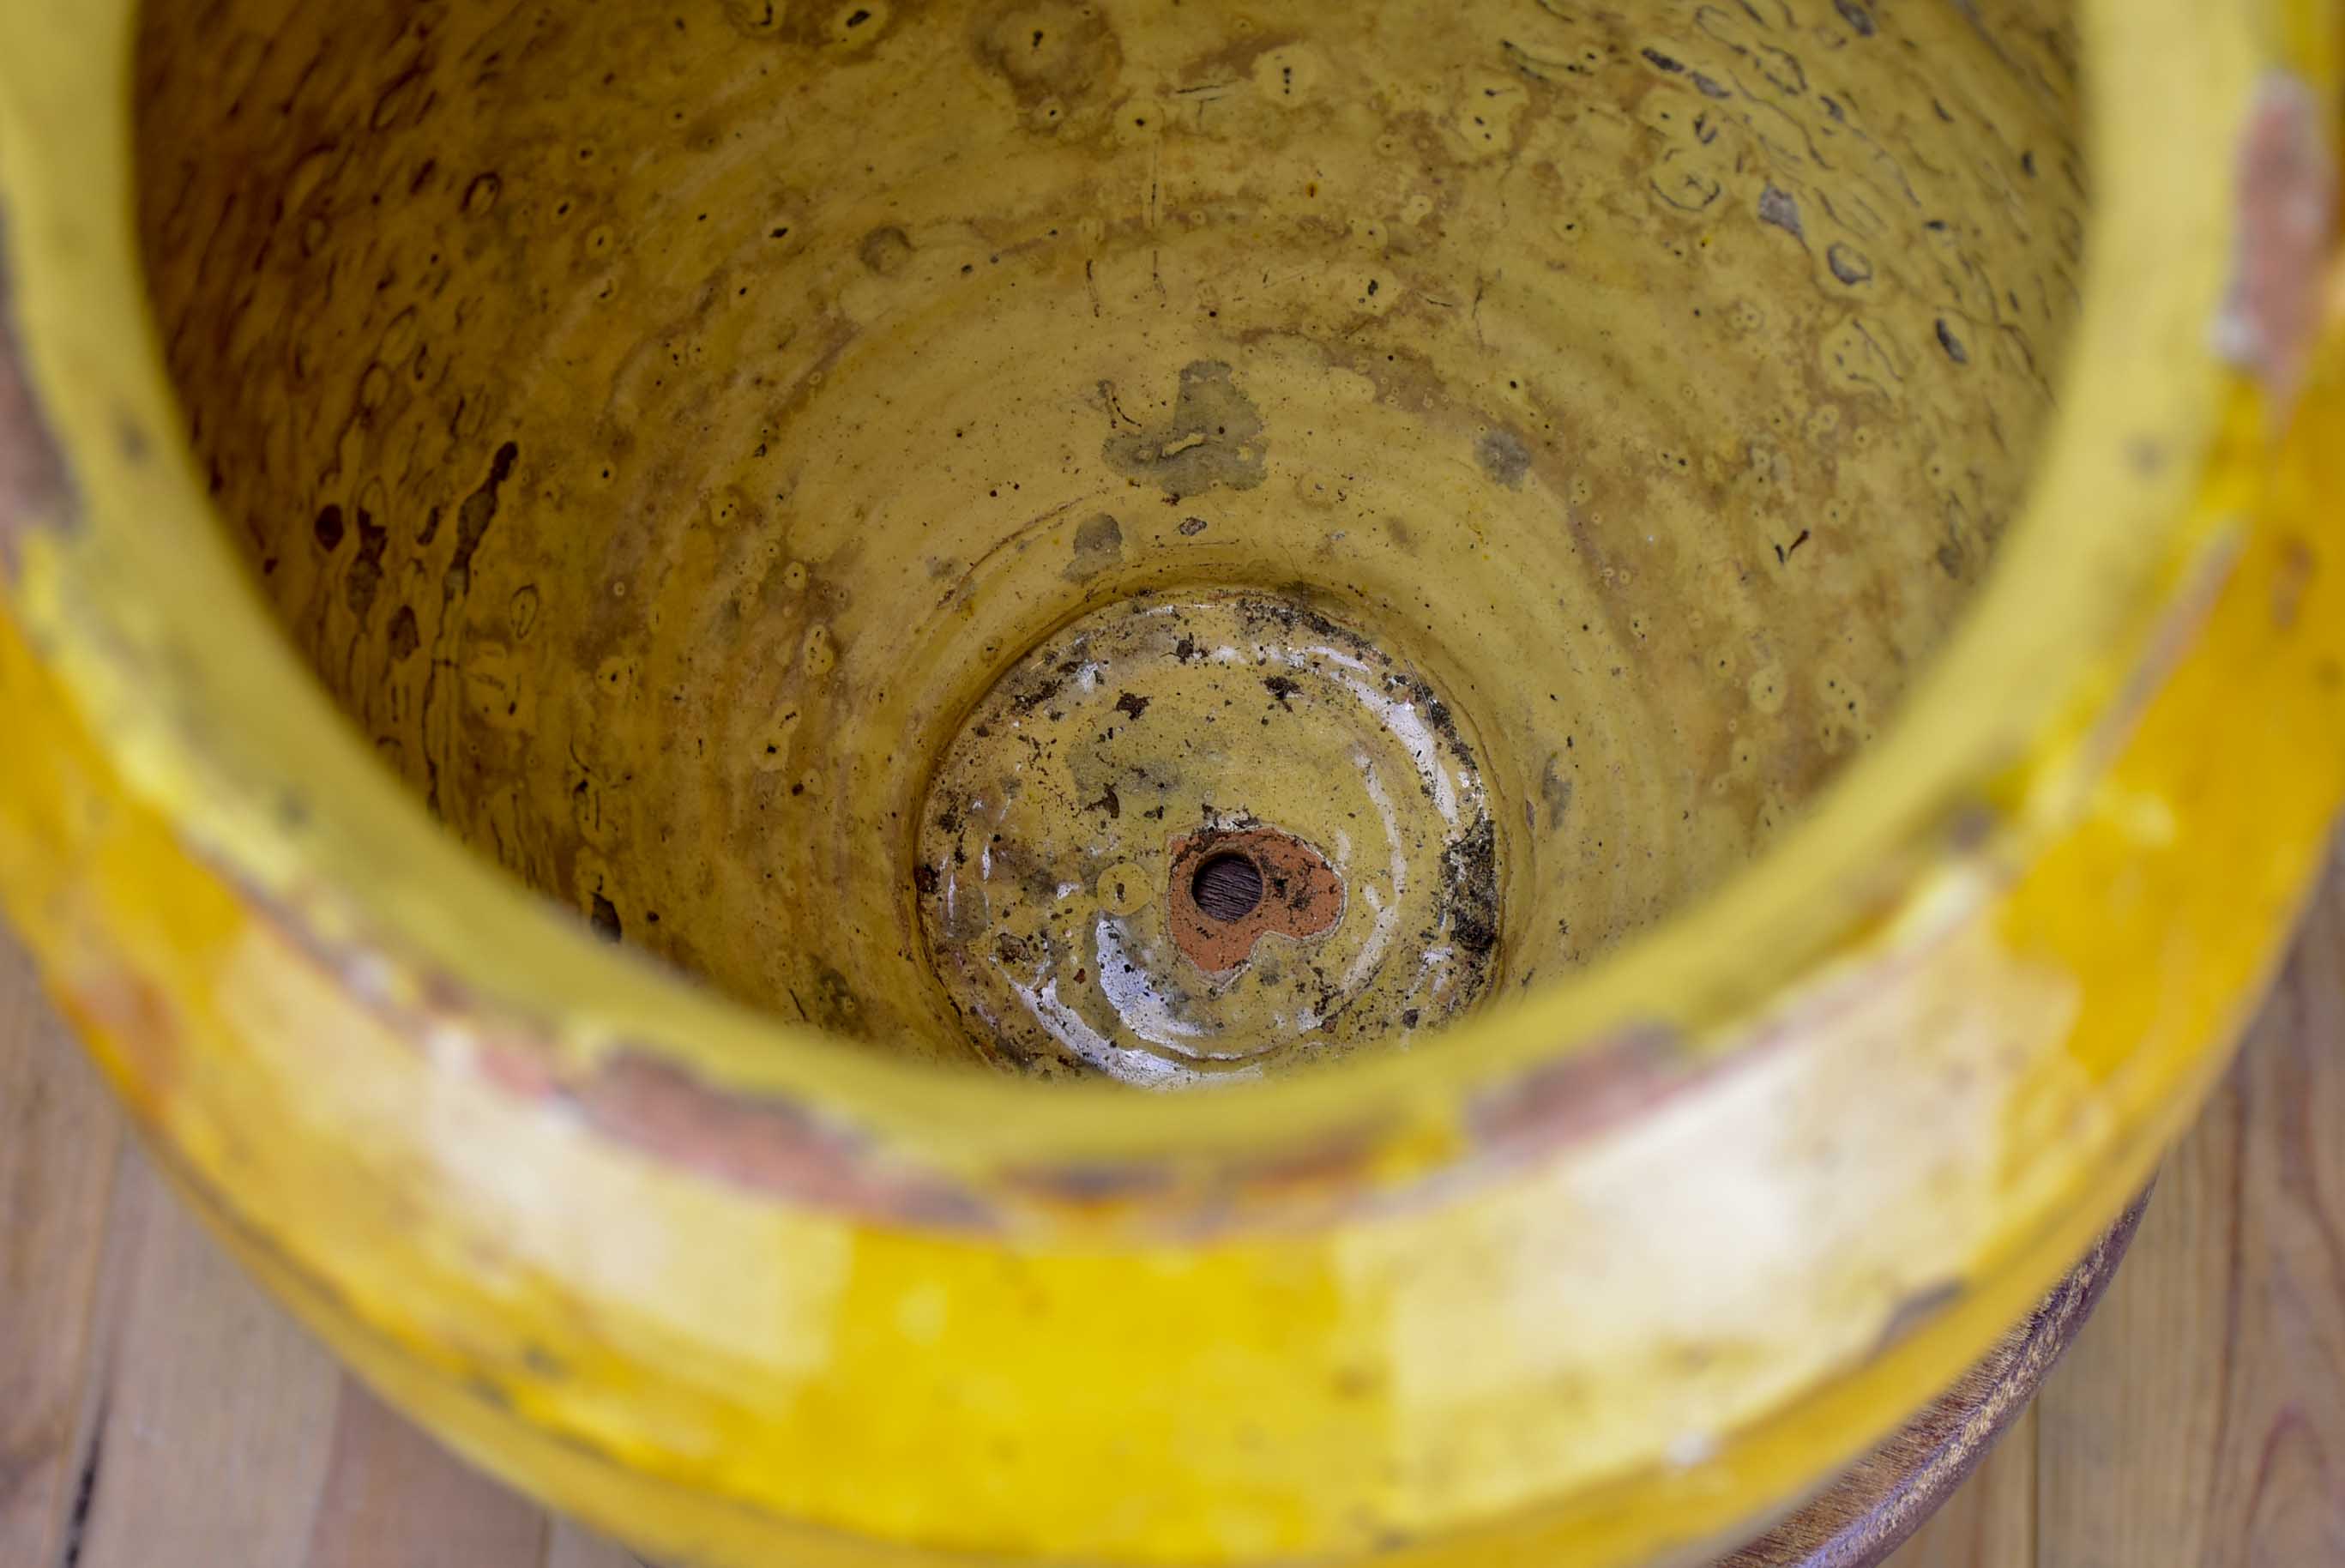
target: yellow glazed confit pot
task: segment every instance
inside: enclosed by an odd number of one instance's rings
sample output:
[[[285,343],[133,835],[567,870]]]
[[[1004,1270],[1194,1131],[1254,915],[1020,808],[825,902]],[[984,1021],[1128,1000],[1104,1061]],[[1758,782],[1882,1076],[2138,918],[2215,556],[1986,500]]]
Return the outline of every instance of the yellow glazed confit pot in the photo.
[[[2112,1217],[2192,1114],[2277,956],[2345,789],[2345,364],[2334,239],[2340,9],[2328,0],[1502,0],[1403,4],[693,0],[505,6],[462,0],[15,0],[0,9],[0,889],[57,995],[189,1199],[267,1284],[403,1410],[505,1479],[678,1563],[1706,1562],[1874,1442],[1982,1351]]]

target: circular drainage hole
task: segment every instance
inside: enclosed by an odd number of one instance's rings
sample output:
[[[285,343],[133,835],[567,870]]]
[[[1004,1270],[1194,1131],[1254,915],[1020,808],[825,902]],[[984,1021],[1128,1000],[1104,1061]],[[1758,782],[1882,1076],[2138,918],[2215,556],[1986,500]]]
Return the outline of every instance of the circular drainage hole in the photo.
[[[1210,918],[1223,923],[1233,923],[1253,913],[1262,901],[1264,885],[1262,871],[1250,858],[1241,853],[1226,851],[1208,856],[1196,869],[1191,885],[1191,895],[1198,909]]]

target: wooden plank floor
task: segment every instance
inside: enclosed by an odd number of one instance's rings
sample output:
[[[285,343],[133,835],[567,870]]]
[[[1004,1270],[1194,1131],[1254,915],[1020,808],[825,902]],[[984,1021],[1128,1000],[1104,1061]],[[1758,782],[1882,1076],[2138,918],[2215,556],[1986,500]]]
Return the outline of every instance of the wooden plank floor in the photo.
[[[356,1385],[224,1260],[162,1186],[34,987],[23,955],[0,937],[0,1568],[633,1568],[636,1559],[466,1471]],[[1893,1559],[1892,1568],[2345,1568],[2345,859],[2340,859],[2279,987],[2201,1124],[2169,1161],[2133,1252],[2095,1319],[2037,1401],[1950,1506]]]

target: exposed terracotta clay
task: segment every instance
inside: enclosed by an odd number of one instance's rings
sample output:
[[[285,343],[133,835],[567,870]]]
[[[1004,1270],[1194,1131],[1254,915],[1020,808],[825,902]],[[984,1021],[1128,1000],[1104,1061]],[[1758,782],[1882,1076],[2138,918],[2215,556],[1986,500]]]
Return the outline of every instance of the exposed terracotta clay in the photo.
[[[1210,830],[1183,837],[1172,848],[1167,876],[1172,939],[1183,954],[1211,977],[1230,973],[1248,960],[1262,939],[1275,934],[1302,942],[1326,934],[1342,917],[1345,900],[1342,881],[1322,854],[1298,839],[1273,829],[1232,831]],[[1243,911],[1216,906],[1201,874],[1225,856],[1254,870],[1257,896]]]

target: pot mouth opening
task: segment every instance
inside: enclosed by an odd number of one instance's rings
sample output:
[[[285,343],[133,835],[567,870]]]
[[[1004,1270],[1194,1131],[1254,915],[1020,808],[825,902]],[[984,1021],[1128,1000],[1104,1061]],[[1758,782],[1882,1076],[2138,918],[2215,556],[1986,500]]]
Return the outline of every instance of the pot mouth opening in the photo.
[[[1686,509],[1716,521],[1720,497],[1798,485],[1828,439],[1823,413],[1871,394],[1814,399],[1798,427],[1737,432],[1739,473],[1714,452],[1639,446],[1644,511],[1610,506],[1545,425],[1590,417],[1562,393],[1509,402],[1450,362],[1439,256],[1413,280],[1389,234],[1324,319],[1383,341],[1408,375],[1331,354],[1320,317],[1223,331],[1232,301],[1221,215],[1204,208],[1179,246],[1080,230],[1080,203],[1053,208],[1050,179],[1073,180],[1046,125],[1091,110],[993,58],[999,40],[954,39],[949,66],[901,40],[906,69],[966,77],[993,112],[1026,204],[992,231],[956,206],[958,173],[913,169],[897,193],[934,204],[886,223],[723,155],[719,111],[652,95],[629,113],[680,114],[678,141],[716,162],[708,191],[620,185],[658,214],[634,227],[590,211],[601,168],[636,155],[478,108],[511,166],[388,149],[428,122],[429,75],[350,80],[315,111],[351,127],[347,146],[198,133],[241,117],[207,118],[150,30],[135,70],[146,127],[60,154],[55,94],[19,92],[5,157],[23,337],[107,575],[77,587],[116,634],[85,677],[147,704],[190,837],[223,863],[395,963],[447,979],[456,1014],[518,1022],[565,1052],[644,1054],[731,1091],[799,1102],[926,1159],[1254,1148],[1298,1131],[1447,1117],[1473,1096],[1577,1051],[1667,1037],[1692,1062],[1744,1036],[1720,1025],[1751,1014],[1942,877],[1951,850],[2020,833],[2056,785],[2077,726],[2106,701],[2192,543],[2184,537],[2198,456],[2214,439],[2229,384],[2207,346],[2229,267],[2231,156],[2251,76],[2241,25],[2190,15],[2173,22],[2206,36],[2208,73],[2153,114],[2140,93],[2074,94],[2068,148],[2021,137],[1964,169],[1985,210],[2069,178],[2072,199],[2028,209],[2004,249],[2076,289],[2043,352],[1988,298],[1969,317],[1924,290],[1893,305],[1922,324],[1884,360],[1964,396],[1988,376],[2038,399],[2031,429],[1989,397],[1943,419],[1937,443],[2022,444],[2041,432],[2034,457],[1996,476],[1949,471],[1878,513],[1878,538],[1934,505],[1921,564],[1966,589],[1914,621],[1910,645],[1850,606],[1897,580],[1857,543],[1829,487],[1746,509],[1712,571],[1648,567],[1631,552],[1639,524],[1675,544],[1666,469],[1713,472]],[[1682,232],[1719,271],[1805,267],[1806,287],[1889,292],[1914,266],[1959,303],[1984,263],[1922,212],[1903,249],[1832,237],[1847,204],[1793,183],[1787,164],[1728,191],[1691,154],[1655,168],[1748,199]],[[959,458],[990,403],[1032,415],[1013,381],[907,374],[937,344],[1024,367],[1041,341],[1072,364],[1150,296],[1192,284],[1203,321],[1152,338],[1130,382],[1053,363],[1037,403],[1087,424],[1061,474],[1032,484],[1065,508],[1020,508],[1036,454],[1059,456],[1070,439],[995,434],[998,461]],[[1696,756],[1721,755],[1740,814],[1639,919],[1617,855],[1594,864],[1568,820],[1652,826]],[[2024,68],[1967,10],[1948,33],[1975,46],[1949,87],[2043,107],[2055,66],[2097,81],[2171,73],[2130,39],[2117,6],[2086,0],[2065,47]],[[1663,152],[1677,122],[1756,94],[1789,99],[1751,40],[1713,76],[1690,41],[1605,61]],[[1087,84],[1112,111],[1095,127],[1103,167],[1166,157],[1125,78],[1149,40],[1068,41],[1054,80]],[[1016,1029],[988,1023],[980,1058],[1068,1069],[1046,1094],[1013,1076],[946,1070],[944,1048],[875,1051],[886,1019],[960,1019],[1049,983]],[[1674,642],[1672,656],[1711,653],[1686,617],[1733,627],[1743,641],[1680,701],[1606,705],[1619,650]],[[1283,773],[1265,807],[1211,798],[1223,775],[1179,762],[1247,687],[1247,730],[1300,719],[1250,762]],[[1364,449],[1327,443],[1314,416],[1354,399],[1367,447],[1405,456],[1425,492],[1315,512],[1311,493]],[[727,922],[753,907],[726,865],[796,875],[807,894],[786,935],[818,946],[826,921],[870,927],[804,973],[765,963],[780,925]],[[629,773],[718,737],[734,771],[683,819],[644,825]],[[534,248],[563,258],[560,311],[515,311],[511,333],[462,349],[426,302],[453,292],[491,315],[528,296]],[[1303,1011],[1354,1008],[1376,1026],[1320,1063],[1254,1074],[1264,1040]],[[1151,1024],[1146,1076],[1239,1080],[1206,1097],[1137,1095],[1083,1079],[1123,1044],[1100,1019]],[[721,483],[678,469],[701,405],[696,388],[793,368],[726,416]],[[1332,44],[1245,61],[1266,117],[1294,77],[1316,72],[1336,128],[1347,60]],[[1720,584],[1850,564],[1772,626]],[[119,81],[135,55],[127,5],[91,7],[84,84]],[[1746,723],[1788,749],[1788,709],[1812,766],[1791,782],[1732,771]],[[1502,596],[1536,569],[1585,556],[1574,605],[1545,619]],[[1433,547],[1453,583],[1429,628],[1404,585],[1438,516],[1467,541]],[[752,241],[785,250],[809,234],[851,240],[806,259],[770,320]],[[1036,763],[976,733],[1081,724],[1091,756]],[[1600,362],[1602,331],[1548,295],[1499,301]],[[1621,256],[1542,222],[1538,244],[1588,258],[1574,300],[1617,291]],[[1011,283],[1088,312],[1082,246],[1120,272],[1096,297],[1095,328],[1015,303]],[[754,491],[740,477],[794,438],[845,454]],[[1106,952],[1145,980],[1101,1013],[1073,998]],[[1869,662],[1782,654],[1802,628],[1874,637]],[[577,325],[633,290],[690,317],[649,313],[614,335]],[[1377,793],[1409,786],[1377,844],[1335,832]],[[1844,762],[1823,751],[1829,704],[1880,731]],[[618,871],[659,873],[695,916],[632,901]],[[1816,331],[1800,377],[1874,321],[1853,311]],[[1614,924],[1593,952],[1546,934],[1599,904]],[[1642,391],[1653,419],[1714,389],[1675,375]],[[1409,985],[1330,986],[1354,965],[1415,965]],[[1581,708],[1560,723],[1530,716],[1568,668]],[[551,351],[512,368],[530,335],[609,357],[589,372]],[[868,437],[891,396],[927,446]],[[1471,180],[1473,131],[1439,127],[1441,158]],[[446,361],[477,352],[490,395],[468,402]],[[817,503],[870,485],[869,512],[846,526]],[[697,585],[655,606],[689,623],[644,630],[655,582]],[[117,463],[106,432],[148,432],[149,460]],[[1731,392],[1771,388],[1767,352],[1726,374]],[[400,491],[397,462],[431,448],[431,484]],[[626,717],[679,707],[706,718],[706,734]],[[845,741],[807,748],[811,694]],[[1325,540],[1373,534],[1376,551],[1326,564]],[[1850,114],[1812,81],[1812,132]],[[1388,295],[1406,292],[1426,325],[1386,324]],[[919,738],[912,759],[888,758],[872,725]],[[1544,92],[1532,63],[1501,62],[1509,88]],[[901,874],[862,908],[868,859]],[[834,416],[817,388],[869,375]],[[374,335],[330,352],[346,308]],[[1220,199],[1269,154],[1231,155]],[[349,301],[369,291],[415,298],[380,316]],[[1274,246],[1322,243],[1308,210]],[[898,1000],[860,965],[914,972]],[[1569,521],[1544,535],[1505,524],[1539,511]],[[965,531],[940,523],[948,490],[972,516]],[[1080,904],[1075,941],[1057,942],[1061,904]],[[564,545],[580,519],[603,519],[589,548]],[[860,788],[903,824],[858,815]],[[1911,432],[1913,413],[1880,422],[1882,443]],[[527,439],[499,425],[547,407]]]

